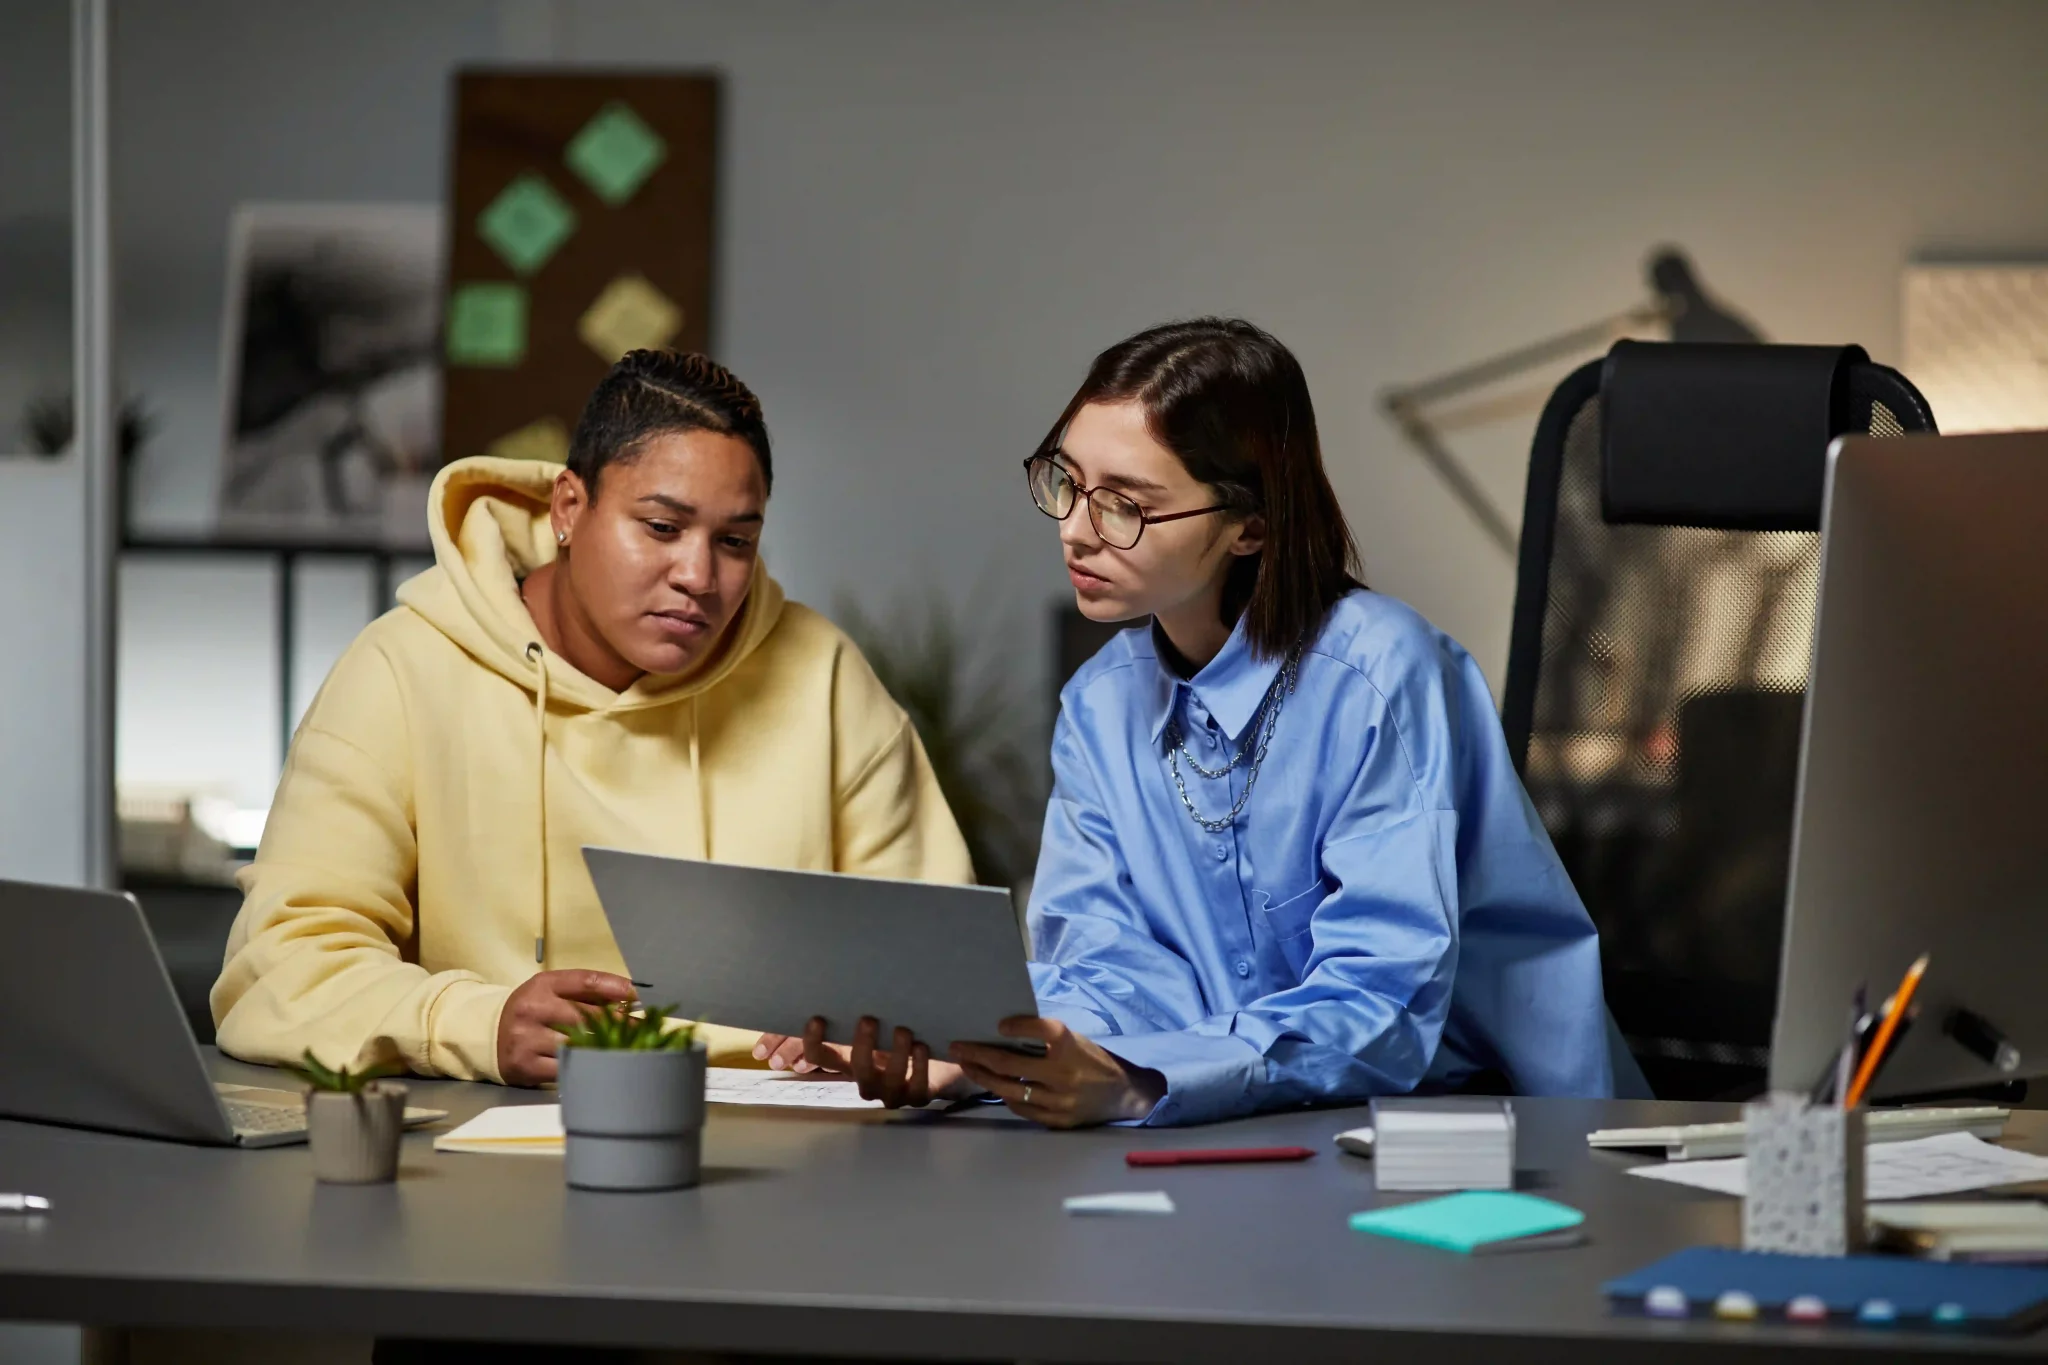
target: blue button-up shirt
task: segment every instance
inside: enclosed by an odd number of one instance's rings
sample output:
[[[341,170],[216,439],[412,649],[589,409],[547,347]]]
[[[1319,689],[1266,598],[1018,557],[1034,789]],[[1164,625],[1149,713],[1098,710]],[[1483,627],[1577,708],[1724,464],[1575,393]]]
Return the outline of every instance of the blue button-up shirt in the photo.
[[[1516,775],[1482,674],[1464,650],[1400,601],[1359,589],[1337,603],[1303,653],[1247,804],[1228,829],[1210,833],[1191,820],[1168,770],[1169,721],[1176,718],[1188,751],[1212,773],[1236,755],[1282,662],[1254,659],[1240,625],[1220,654],[1188,680],[1163,664],[1149,629],[1124,631],[1065,687],[1052,752],[1055,780],[1029,913],[1039,1007],[1131,1063],[1158,1070],[1169,1088],[1148,1123],[1193,1123],[1308,1102],[1355,1100],[1500,1069],[1521,1094],[1607,1096],[1613,1087],[1596,933]],[[1245,789],[1257,743],[1225,778],[1205,779],[1180,759],[1187,795],[1211,821],[1226,815]]]

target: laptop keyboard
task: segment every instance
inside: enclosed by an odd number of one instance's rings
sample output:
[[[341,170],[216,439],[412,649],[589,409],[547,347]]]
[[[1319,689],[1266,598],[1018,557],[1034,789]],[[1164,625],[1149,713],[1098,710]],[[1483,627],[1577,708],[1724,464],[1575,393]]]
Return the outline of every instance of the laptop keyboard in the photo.
[[[305,1131],[306,1121],[303,1109],[264,1103],[223,1098],[231,1124],[238,1134],[245,1136],[264,1136]]]

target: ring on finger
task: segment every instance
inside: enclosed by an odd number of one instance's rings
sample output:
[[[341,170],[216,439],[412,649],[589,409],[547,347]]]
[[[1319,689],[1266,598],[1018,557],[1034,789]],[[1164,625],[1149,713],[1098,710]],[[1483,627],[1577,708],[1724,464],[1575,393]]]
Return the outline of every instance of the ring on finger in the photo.
[[[1021,1102],[1026,1105],[1031,1104],[1032,1085],[1027,1083],[1024,1090]]]

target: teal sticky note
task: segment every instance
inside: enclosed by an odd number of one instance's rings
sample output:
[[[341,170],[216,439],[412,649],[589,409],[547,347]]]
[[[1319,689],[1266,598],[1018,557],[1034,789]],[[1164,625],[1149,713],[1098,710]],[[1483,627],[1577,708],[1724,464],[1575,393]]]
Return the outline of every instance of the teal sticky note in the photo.
[[[665,141],[624,103],[616,100],[604,108],[579,132],[566,149],[565,160],[604,202],[615,207],[627,201],[667,157]]]
[[[454,366],[517,367],[524,359],[527,337],[527,299],[523,287],[509,282],[476,282],[459,285],[451,293],[445,339],[447,361]]]
[[[1349,1221],[1352,1230],[1427,1244],[1448,1250],[1468,1253],[1489,1243],[1553,1233],[1576,1227],[1584,1221],[1584,1215],[1574,1208],[1539,1197],[1503,1191],[1469,1191],[1434,1199],[1353,1214]]]
[[[479,215],[476,224],[478,233],[514,271],[523,276],[538,270],[576,229],[575,210],[540,176],[529,171],[513,179]]]

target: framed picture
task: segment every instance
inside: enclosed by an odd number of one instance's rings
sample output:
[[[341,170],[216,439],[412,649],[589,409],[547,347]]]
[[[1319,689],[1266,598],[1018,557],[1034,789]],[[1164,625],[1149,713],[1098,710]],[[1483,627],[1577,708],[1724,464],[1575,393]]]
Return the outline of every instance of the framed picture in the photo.
[[[218,498],[218,535],[222,539],[418,548],[427,546],[426,490],[440,464],[440,381],[438,350],[443,250],[441,212],[433,205],[393,204],[310,205],[252,204],[238,208],[231,225],[223,350],[223,453]]]
[[[1903,371],[1926,396],[1942,432],[2048,429],[2048,262],[2027,263],[1918,263],[1907,267],[1902,281]]]

